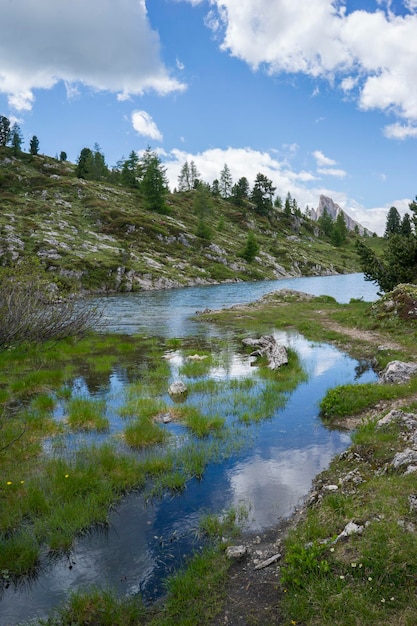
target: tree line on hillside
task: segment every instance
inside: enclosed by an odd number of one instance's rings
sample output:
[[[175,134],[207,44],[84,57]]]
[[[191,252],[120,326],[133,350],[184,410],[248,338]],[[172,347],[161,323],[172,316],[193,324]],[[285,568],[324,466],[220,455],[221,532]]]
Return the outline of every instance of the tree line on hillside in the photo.
[[[22,152],[22,148],[24,141],[22,132],[17,122],[11,124],[10,120],[5,115],[0,115],[0,147],[4,147],[9,146],[12,150],[14,155],[17,156]],[[40,144],[37,136],[33,135],[29,142],[29,154],[34,156],[39,154]],[[67,160],[67,154],[62,150],[59,158],[62,162]]]
[[[185,193],[192,192],[194,209],[199,219],[196,235],[204,239],[211,239],[212,235],[209,220],[212,202],[220,198],[231,203],[239,208],[250,208],[258,216],[272,220],[278,213],[282,217],[294,220],[309,216],[308,206],[303,214],[295,198],[288,192],[284,200],[279,195],[275,195],[276,189],[271,179],[261,172],[257,174],[252,186],[245,175],[234,182],[229,166],[225,163],[217,178],[210,183],[204,181],[193,160],[182,165],[178,178],[178,185],[172,193]],[[94,181],[106,181],[124,186],[140,193],[145,208],[164,214],[170,213],[166,198],[170,191],[165,168],[157,152],[148,147],[142,154],[132,150],[127,158],[122,157],[112,169],[107,164],[104,154],[97,142],[92,149],[85,147],[81,150],[76,162],[76,176],[82,179]],[[334,246],[340,246],[347,241],[348,231],[343,214],[339,214],[335,221],[326,210],[316,224],[321,232]],[[0,146],[10,146],[15,156],[22,151],[23,140],[21,130],[16,123],[11,126],[10,121],[4,116],[0,116]],[[30,155],[39,155],[39,139],[34,135],[30,141]],[[244,254],[246,259],[253,258],[257,243],[250,239],[247,244],[248,248]],[[67,161],[67,154],[62,151],[58,160]]]

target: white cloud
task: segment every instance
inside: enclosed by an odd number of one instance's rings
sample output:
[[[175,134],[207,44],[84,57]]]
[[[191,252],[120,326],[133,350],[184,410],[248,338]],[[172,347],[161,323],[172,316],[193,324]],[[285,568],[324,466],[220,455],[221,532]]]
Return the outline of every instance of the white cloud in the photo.
[[[336,164],[337,162],[334,160],[325,156],[321,151],[317,150],[313,152],[313,155],[317,162],[318,167],[319,166],[331,166]]]
[[[341,169],[333,168],[320,168],[317,170],[319,174],[327,176],[331,176],[340,178],[344,178],[346,175],[346,171]]]
[[[403,125],[399,123],[394,123],[396,124],[389,125],[384,128],[384,133],[387,138],[394,139],[404,140],[410,137],[417,137],[417,125],[410,125],[412,124]]]
[[[141,94],[150,90],[163,94],[182,89],[183,85],[169,75],[160,58],[160,44],[158,34],[150,28],[146,11],[145,0],[124,0],[120,2],[97,0],[62,2],[47,0],[21,0],[5,2],[2,7],[2,35],[0,41],[0,92],[8,95],[10,107],[20,110],[30,110],[34,99],[33,91],[37,89],[48,89],[61,80],[70,86],[83,85],[99,91],[104,90],[121,94],[125,98],[130,94]]]
[[[407,121],[417,120],[417,0],[405,0],[404,6],[409,11],[403,15],[395,15],[390,1],[382,3],[384,7],[373,10],[355,10],[349,14],[344,3],[331,0],[311,0],[307,2],[256,0],[210,0],[211,8],[209,23],[214,24],[217,33],[221,24],[222,39],[221,48],[250,65],[254,69],[264,66],[270,74],[285,72],[306,74],[315,77],[327,78],[331,84],[339,84],[343,91],[353,92],[355,87],[359,105],[363,110],[376,109],[392,112]]]
[[[157,126],[150,115],[145,111],[141,110],[137,110],[132,113],[132,124],[137,133],[141,135],[158,141],[162,141],[163,137]]]

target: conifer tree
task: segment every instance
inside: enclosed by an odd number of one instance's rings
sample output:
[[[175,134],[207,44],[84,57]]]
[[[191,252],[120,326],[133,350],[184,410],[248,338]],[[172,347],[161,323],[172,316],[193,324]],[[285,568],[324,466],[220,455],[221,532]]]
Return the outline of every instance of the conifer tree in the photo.
[[[37,136],[34,135],[31,139],[30,142],[30,154],[33,155],[37,155],[39,152],[39,141],[37,137]]]

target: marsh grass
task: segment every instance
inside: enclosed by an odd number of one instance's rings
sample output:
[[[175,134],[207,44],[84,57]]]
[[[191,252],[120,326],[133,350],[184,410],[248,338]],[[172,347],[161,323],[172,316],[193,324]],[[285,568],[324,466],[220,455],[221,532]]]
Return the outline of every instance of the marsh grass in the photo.
[[[66,604],[47,619],[39,619],[39,626],[74,626],[74,624],[96,624],[102,626],[136,626],[141,623],[146,611],[141,601],[137,596],[128,598],[120,598],[114,590],[92,589],[73,593]]]
[[[196,436],[200,438],[205,437],[212,433],[217,433],[224,427],[225,419],[217,415],[213,416],[204,415],[197,407],[190,405],[183,406],[177,407],[172,411],[178,420],[183,421],[187,428]]]
[[[137,395],[139,390],[143,392],[143,386],[139,388],[135,385],[128,387],[127,395],[128,399],[124,406],[121,407],[118,412],[123,417],[139,417],[149,419],[153,418],[159,414],[164,412],[168,412],[169,408],[167,403],[158,398],[141,397]]]
[[[126,443],[131,447],[137,449],[164,443],[168,437],[168,432],[156,424],[149,417],[138,417],[130,422],[125,428],[123,432],[123,437]]]
[[[88,431],[106,431],[109,427],[109,420],[104,414],[106,407],[106,402],[103,400],[98,400],[80,397],[74,397],[69,400],[66,405],[67,413],[67,421],[70,427],[75,430]]]

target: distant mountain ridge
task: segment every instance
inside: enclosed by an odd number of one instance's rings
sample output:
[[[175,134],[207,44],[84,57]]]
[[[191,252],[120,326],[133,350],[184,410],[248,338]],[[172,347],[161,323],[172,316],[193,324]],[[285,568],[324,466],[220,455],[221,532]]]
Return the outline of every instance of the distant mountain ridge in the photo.
[[[347,227],[349,231],[353,231],[357,227],[359,231],[360,235],[368,234],[369,235],[373,235],[370,231],[354,220],[336,203],[331,198],[324,195],[320,195],[319,204],[316,210],[311,208],[311,220],[317,221],[323,214],[325,209],[334,221],[340,213],[344,216]]]

